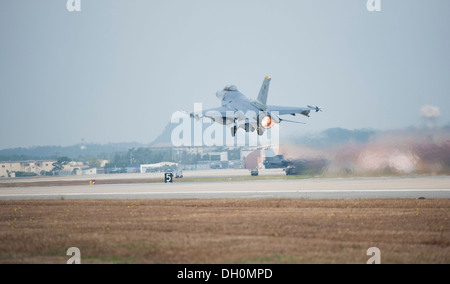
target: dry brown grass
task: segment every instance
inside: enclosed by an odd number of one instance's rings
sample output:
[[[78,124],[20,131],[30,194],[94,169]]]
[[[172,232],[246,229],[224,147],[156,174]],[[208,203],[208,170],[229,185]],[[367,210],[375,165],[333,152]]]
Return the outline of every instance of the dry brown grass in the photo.
[[[369,258],[366,254],[367,249],[374,246],[381,249],[381,263],[450,263],[450,200],[341,200],[245,199],[221,200],[138,200],[56,201],[0,201],[0,263],[65,263],[70,257],[65,255],[68,247],[79,247],[82,263],[365,263]]]

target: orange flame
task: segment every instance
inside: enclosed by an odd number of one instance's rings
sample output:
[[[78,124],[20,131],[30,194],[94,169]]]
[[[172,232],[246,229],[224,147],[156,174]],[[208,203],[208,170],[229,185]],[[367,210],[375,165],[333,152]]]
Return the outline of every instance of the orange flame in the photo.
[[[266,116],[265,117],[261,119],[261,126],[262,126],[267,129],[269,129],[274,125],[274,121],[271,116],[268,115]]]

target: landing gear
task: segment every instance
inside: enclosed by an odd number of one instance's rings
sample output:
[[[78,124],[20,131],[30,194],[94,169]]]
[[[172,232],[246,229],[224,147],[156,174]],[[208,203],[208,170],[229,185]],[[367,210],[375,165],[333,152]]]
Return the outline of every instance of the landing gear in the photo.
[[[264,129],[263,129],[259,127],[257,129],[257,133],[260,137],[261,136],[264,134]]]
[[[234,125],[231,129],[231,133],[232,137],[235,137],[237,131],[237,127],[235,126]]]

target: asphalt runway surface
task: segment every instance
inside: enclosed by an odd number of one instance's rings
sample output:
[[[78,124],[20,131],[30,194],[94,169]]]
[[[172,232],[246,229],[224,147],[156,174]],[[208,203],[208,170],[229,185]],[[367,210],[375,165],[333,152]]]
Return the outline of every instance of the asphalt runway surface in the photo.
[[[24,178],[8,178],[0,179],[1,184],[15,183],[19,182],[24,183],[30,182],[61,181],[72,181],[94,179],[99,181],[104,180],[123,180],[146,179],[163,179],[165,173],[161,172],[156,172],[154,173],[131,173],[109,174],[86,175],[52,176],[48,177],[44,176],[40,176]],[[183,171],[184,177],[189,178],[216,177],[247,177],[250,175],[250,171],[246,169],[222,169],[218,170],[190,170]],[[262,176],[285,176],[285,172],[281,169],[260,169],[258,173]]]
[[[69,186],[0,188],[0,200],[26,200],[89,199],[202,199],[225,198],[295,198],[318,199],[361,199],[392,198],[450,198],[450,177],[438,177],[390,178],[327,178],[288,180],[271,180],[208,182],[177,182],[171,183],[116,184]]]

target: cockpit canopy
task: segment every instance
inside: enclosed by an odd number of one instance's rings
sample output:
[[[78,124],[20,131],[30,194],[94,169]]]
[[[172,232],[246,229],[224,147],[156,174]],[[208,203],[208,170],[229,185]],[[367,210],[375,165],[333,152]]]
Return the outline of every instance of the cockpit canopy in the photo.
[[[234,85],[228,85],[222,90],[225,91],[238,91],[237,87]]]

